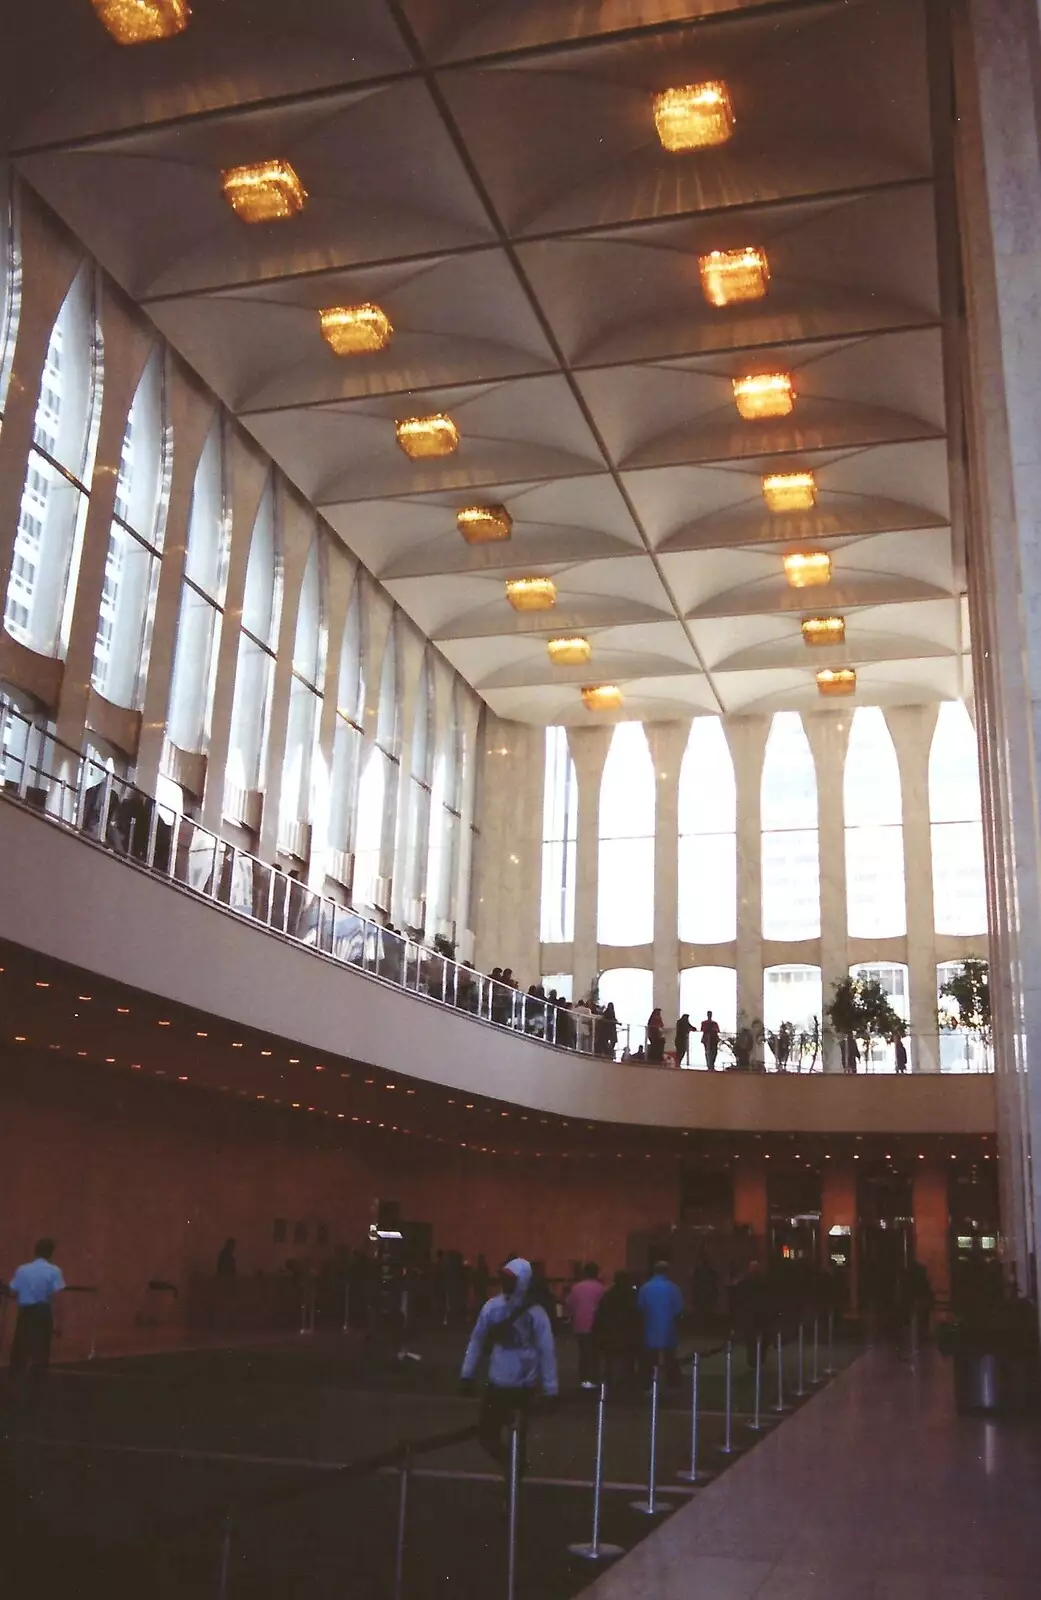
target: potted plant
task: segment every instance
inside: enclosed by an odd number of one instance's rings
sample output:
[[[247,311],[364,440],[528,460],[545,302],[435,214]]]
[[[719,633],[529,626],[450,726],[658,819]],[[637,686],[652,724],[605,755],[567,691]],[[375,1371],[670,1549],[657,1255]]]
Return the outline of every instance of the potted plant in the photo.
[[[861,1053],[866,1059],[876,1039],[890,1042],[903,1035],[906,1026],[892,1007],[880,983],[874,979],[850,976],[835,984],[832,1001],[825,1007],[831,1027],[839,1038],[845,1073],[856,1073],[858,1059],[857,1042],[863,1047]]]
[[[947,981],[940,987],[939,996],[943,1003],[938,1011],[938,1022],[941,1030],[951,1032],[957,1031],[977,1040],[989,1056],[992,1039],[992,1020],[988,962],[979,958],[967,958]]]

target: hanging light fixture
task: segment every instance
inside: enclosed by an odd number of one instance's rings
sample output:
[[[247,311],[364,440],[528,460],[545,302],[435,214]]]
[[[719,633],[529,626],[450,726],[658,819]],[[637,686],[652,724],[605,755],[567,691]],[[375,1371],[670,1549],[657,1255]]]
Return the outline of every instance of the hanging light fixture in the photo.
[[[413,417],[400,420],[395,425],[397,442],[403,451],[413,459],[433,458],[451,455],[458,449],[460,438],[458,430],[452,419],[444,414],[436,414],[425,417]]]
[[[477,544],[510,540],[512,530],[512,517],[505,507],[498,505],[476,505],[463,508],[457,512],[456,519],[459,532],[468,543]]]
[[[588,662],[592,655],[592,646],[587,638],[579,636],[567,636],[548,640],[547,647],[549,658],[554,665],[582,665]]]
[[[772,512],[785,512],[811,509],[816,504],[817,492],[813,471],[765,474],[762,479],[762,493],[768,507]]]
[[[805,643],[809,646],[819,646],[844,643],[845,637],[845,621],[843,617],[831,615],[814,617],[803,620],[801,630]]]
[[[819,694],[825,696],[847,696],[855,693],[857,677],[855,669],[846,667],[839,669],[822,669],[815,674]]]
[[[710,81],[697,84],[674,87],[654,95],[652,104],[656,129],[663,148],[670,152],[680,152],[722,144],[731,137],[734,125],[732,105],[726,84],[720,81]]]
[[[831,557],[827,553],[819,551],[789,553],[783,557],[783,565],[788,584],[794,588],[801,588],[819,586],[831,581]]]
[[[387,346],[393,334],[393,328],[385,312],[377,305],[369,303],[352,306],[336,306],[324,308],[319,311],[321,334],[337,356],[345,356],[380,352]]]
[[[733,392],[737,409],[742,418],[750,420],[788,416],[793,410],[795,395],[791,374],[785,373],[750,374],[733,380]]]
[[[553,579],[545,576],[528,576],[507,581],[505,586],[507,599],[516,611],[538,611],[551,609],[556,603],[556,586]]]
[[[592,712],[617,710],[623,705],[623,694],[617,685],[584,686],[581,691],[583,703],[586,709]]]
[[[302,210],[308,197],[295,170],[288,161],[274,159],[261,162],[233,167],[223,171],[221,177],[224,196],[240,219],[251,224],[287,219]]]
[[[769,271],[766,253],[756,247],[744,247],[737,249],[711,252],[699,258],[699,271],[703,292],[709,303],[717,307],[723,307],[729,304],[760,299],[766,295],[769,278]]]
[[[192,12],[187,0],[92,0],[93,7],[104,27],[115,41],[123,46],[162,40],[176,36],[187,27]]]

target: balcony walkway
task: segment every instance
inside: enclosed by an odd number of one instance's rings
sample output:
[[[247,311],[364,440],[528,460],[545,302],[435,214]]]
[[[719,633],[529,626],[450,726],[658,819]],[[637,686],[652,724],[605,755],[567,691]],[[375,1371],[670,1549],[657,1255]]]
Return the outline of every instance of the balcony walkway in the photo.
[[[589,1600],[867,1600],[1035,1600],[1041,1589],[1041,1430],[1035,1421],[958,1417],[954,1410],[950,1366],[931,1350],[925,1353],[917,1375],[887,1350],[874,1349],[716,1483],[711,1485],[586,1591]]]

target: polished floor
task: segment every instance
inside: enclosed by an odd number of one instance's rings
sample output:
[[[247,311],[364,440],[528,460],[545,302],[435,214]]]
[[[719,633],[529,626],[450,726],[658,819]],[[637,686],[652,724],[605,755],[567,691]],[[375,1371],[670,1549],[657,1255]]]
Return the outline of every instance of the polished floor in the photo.
[[[873,1349],[716,1483],[711,1484],[587,1590],[587,1600],[788,1600],[1036,1600],[1041,1591],[1041,1428],[1034,1422],[956,1416],[949,1364],[927,1351],[916,1372],[888,1350]]]

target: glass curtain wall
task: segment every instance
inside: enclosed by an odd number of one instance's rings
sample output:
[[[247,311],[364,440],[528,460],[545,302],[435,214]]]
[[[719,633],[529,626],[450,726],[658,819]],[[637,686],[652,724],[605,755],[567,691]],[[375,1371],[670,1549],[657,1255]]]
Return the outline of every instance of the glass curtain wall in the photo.
[[[930,753],[928,779],[932,853],[935,926],[938,934],[965,936],[987,932],[987,918],[978,758],[975,733],[964,702],[944,702],[940,707]]]
[[[550,726],[545,729],[545,751],[542,844],[540,935],[542,943],[566,943],[574,940],[578,809],[578,784],[576,767],[571,755],[565,726]]]
[[[774,715],[766,748],[761,783],[762,872],[762,934],[765,939],[792,942],[820,937],[820,916],[817,783],[813,757],[800,715],[796,712],[780,712]]]
[[[896,751],[881,708],[858,707],[853,716],[844,771],[844,805],[848,932],[851,937],[876,938],[905,935],[906,919],[901,783]]]
[[[238,651],[224,800],[230,816],[240,817],[246,795],[264,788],[275,662],[282,604],[283,566],[276,517],[274,485],[269,475],[260,500],[252,532],[247,567]]]
[[[644,727],[639,722],[622,722],[614,730],[601,781],[599,817],[598,942],[625,947],[653,941],[656,787],[653,763]]]
[[[175,746],[186,751],[205,751],[209,740],[215,680],[226,587],[231,525],[226,498],[223,424],[219,413],[210,429],[196,470],[189,519],[185,571],[182,586],[167,728],[168,737]]]
[[[679,841],[678,932],[680,940],[692,943],[716,943],[732,941],[736,936],[736,792],[733,762],[720,717],[706,717],[693,720],[681,768],[679,783]]]

